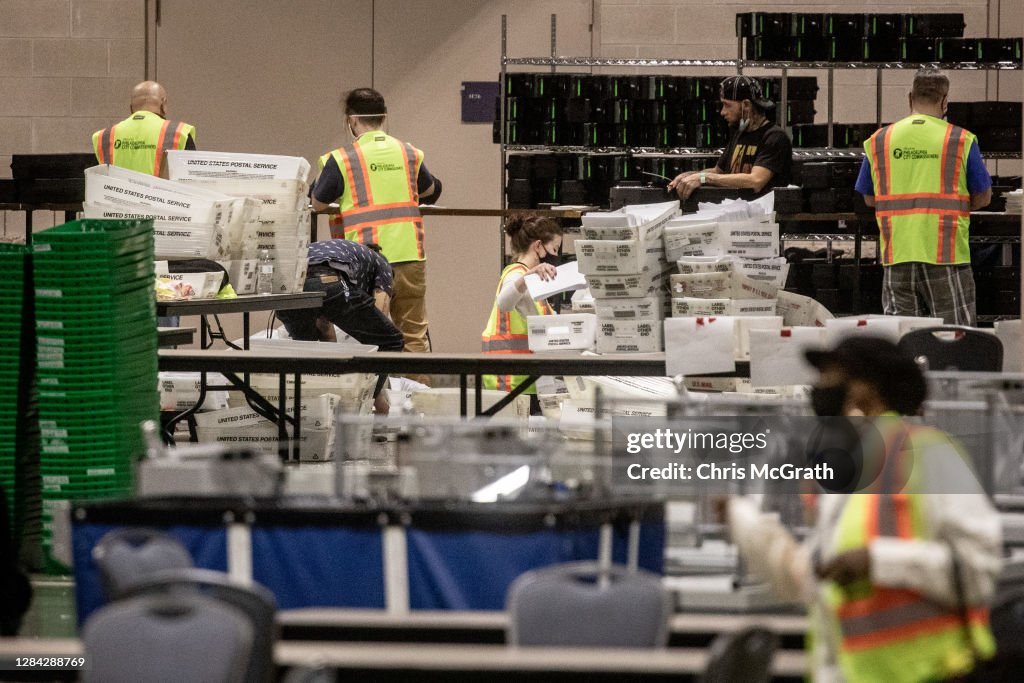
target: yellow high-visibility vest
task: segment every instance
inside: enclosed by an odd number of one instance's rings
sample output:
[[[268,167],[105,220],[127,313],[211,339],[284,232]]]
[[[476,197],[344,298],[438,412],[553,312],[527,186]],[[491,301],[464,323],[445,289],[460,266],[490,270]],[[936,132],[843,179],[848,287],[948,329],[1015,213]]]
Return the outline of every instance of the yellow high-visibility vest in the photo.
[[[339,237],[364,244],[375,243],[379,245],[384,256],[392,264],[425,260],[423,225],[418,207],[419,199],[417,180],[424,154],[408,143],[404,143],[380,131],[371,131],[362,135],[352,144],[324,155],[319,159],[321,171],[329,158],[334,158],[344,178],[344,192],[339,199],[340,214],[330,219],[332,239]]]
[[[913,262],[948,265],[969,263],[970,196],[967,186],[967,158],[977,138],[964,129],[928,115],[914,114],[877,131],[863,145],[871,163],[877,221],[880,229],[879,258],[883,265]]]
[[[186,123],[166,120],[154,112],[140,111],[113,126],[96,132],[92,137],[93,148],[99,164],[109,164],[156,176],[160,175],[164,152],[168,150],[184,150],[190,137],[195,138],[195,127]]]
[[[490,354],[516,354],[529,353],[527,320],[522,314],[515,310],[504,313],[498,309],[497,296],[501,291],[507,278],[521,276],[527,272],[527,267],[520,263],[512,263],[503,270],[499,281],[493,306],[485,329],[482,334],[482,352]],[[483,375],[482,379],[484,388],[511,391],[526,379],[527,375]],[[546,315],[554,313],[546,301],[533,301],[538,315]],[[524,392],[528,394],[536,394],[536,387],[530,387]]]
[[[839,662],[845,680],[850,683],[882,681],[897,683],[942,680],[971,668],[975,652],[984,658],[994,654],[994,641],[988,626],[988,608],[967,609],[967,624],[959,609],[939,604],[912,590],[882,587],[863,580],[844,587],[834,584],[827,588],[828,601],[840,641]],[[946,434],[932,428],[908,425],[893,413],[883,417],[876,424],[884,444],[885,460],[874,493],[851,494],[841,514],[832,542],[835,554],[868,546],[875,537],[895,537],[905,539],[932,538],[924,508],[926,493],[912,493],[921,475],[912,460],[926,461],[931,447],[953,447]]]

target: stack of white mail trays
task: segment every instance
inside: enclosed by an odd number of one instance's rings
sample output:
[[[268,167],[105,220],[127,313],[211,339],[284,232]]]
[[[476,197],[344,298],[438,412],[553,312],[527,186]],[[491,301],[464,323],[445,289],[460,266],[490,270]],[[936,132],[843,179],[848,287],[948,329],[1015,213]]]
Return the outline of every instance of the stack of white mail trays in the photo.
[[[255,274],[255,263],[265,248],[274,264],[273,293],[301,292],[305,277],[309,242],[308,182],[309,164],[304,158],[271,155],[188,151],[170,151],[168,155],[168,172],[170,178],[190,188],[219,193],[245,205],[246,209],[240,220],[233,222],[230,236],[233,261],[241,261],[245,273],[250,267]]]
[[[579,272],[584,275],[593,298],[597,320],[596,349],[599,353],[649,353],[663,351],[662,325],[666,314],[666,286],[671,267],[666,259],[663,239],[665,227],[679,212],[679,203],[674,201],[659,204],[627,206],[617,211],[585,214],[582,218],[582,238],[575,243]]]
[[[735,359],[746,360],[750,358],[749,329],[780,329],[784,320],[778,314],[778,292],[784,287],[789,265],[779,255],[779,227],[772,212],[765,212],[761,206],[741,201],[731,201],[718,205],[704,207],[699,212],[672,219],[665,228],[666,256],[676,263],[678,273],[670,277],[671,309],[673,318],[733,318]]]
[[[255,293],[256,265],[261,249],[267,249],[275,263],[274,293],[301,292],[305,277],[309,228],[307,191],[308,161],[297,157],[208,152],[168,151],[169,180],[108,165],[101,165],[85,170],[86,190],[83,210],[85,218],[154,219],[155,258],[159,261],[201,258],[216,260],[226,267],[234,290],[241,295]]]

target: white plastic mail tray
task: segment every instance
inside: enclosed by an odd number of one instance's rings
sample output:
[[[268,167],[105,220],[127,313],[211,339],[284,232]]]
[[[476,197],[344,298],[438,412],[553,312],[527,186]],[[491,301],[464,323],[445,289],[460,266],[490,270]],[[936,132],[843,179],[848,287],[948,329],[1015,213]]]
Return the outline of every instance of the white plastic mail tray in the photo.
[[[597,336],[597,352],[602,353],[655,353],[663,350],[663,327],[661,323],[648,321],[607,321],[600,323]]]
[[[527,318],[529,350],[537,352],[573,350],[590,350],[594,348],[597,320],[596,314],[570,314],[547,316],[531,316]]]

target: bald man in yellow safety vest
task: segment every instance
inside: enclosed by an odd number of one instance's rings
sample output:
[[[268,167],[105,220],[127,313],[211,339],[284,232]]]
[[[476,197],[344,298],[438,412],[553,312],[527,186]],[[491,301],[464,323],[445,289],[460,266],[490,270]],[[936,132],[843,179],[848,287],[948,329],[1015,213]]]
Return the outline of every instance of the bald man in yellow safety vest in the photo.
[[[195,127],[187,123],[168,120],[166,116],[167,95],[163,86],[153,81],[144,81],[133,88],[130,108],[131,114],[127,119],[93,134],[92,139],[93,148],[99,163],[113,165],[160,177],[166,150],[195,150]]]

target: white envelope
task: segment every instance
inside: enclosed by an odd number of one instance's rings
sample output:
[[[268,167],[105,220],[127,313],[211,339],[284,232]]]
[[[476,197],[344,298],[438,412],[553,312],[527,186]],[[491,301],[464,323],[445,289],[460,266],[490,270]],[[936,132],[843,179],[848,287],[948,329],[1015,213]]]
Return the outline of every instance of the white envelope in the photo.
[[[535,274],[526,275],[524,279],[531,297],[535,300],[541,300],[562,292],[581,290],[587,287],[586,279],[578,270],[578,262],[570,261],[557,267],[557,273],[555,279],[546,281],[541,280],[539,276]]]
[[[825,347],[825,329],[816,327],[793,327],[780,330],[750,329],[751,381],[753,386],[774,386],[812,384],[817,380],[818,372],[804,358],[804,350]]]
[[[730,317],[695,317],[691,318],[671,318],[666,320],[664,329],[666,368],[666,372],[668,376],[702,374],[735,371],[734,328],[734,319]]]

